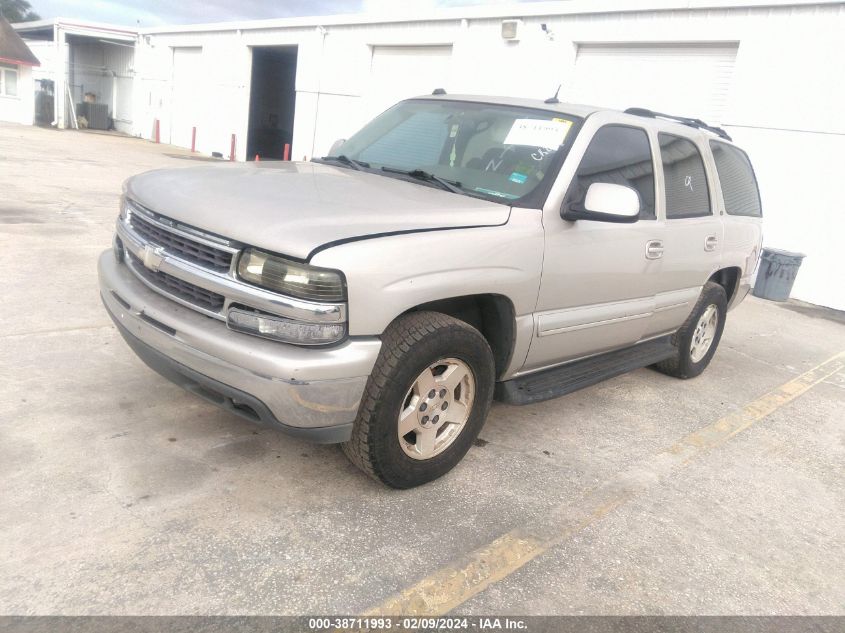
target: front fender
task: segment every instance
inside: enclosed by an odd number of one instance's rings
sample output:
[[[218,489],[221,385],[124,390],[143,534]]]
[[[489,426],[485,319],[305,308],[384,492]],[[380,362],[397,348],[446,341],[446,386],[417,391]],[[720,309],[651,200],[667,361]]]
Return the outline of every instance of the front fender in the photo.
[[[349,302],[349,333],[353,336],[380,335],[396,317],[419,305],[453,297],[482,294],[498,294],[509,298],[513,304],[517,320],[533,313],[537,301],[544,244],[540,210],[514,209],[508,223],[500,226],[434,231],[387,236],[342,244],[317,253],[311,261],[314,265],[342,270],[347,278]]]

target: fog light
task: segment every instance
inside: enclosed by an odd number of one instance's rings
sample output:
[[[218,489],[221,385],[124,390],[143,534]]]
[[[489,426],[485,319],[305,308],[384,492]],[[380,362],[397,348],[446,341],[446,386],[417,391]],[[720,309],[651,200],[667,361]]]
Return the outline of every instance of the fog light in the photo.
[[[113,242],[113,251],[115,258],[118,262],[123,262],[125,250],[121,239],[115,234]]]
[[[345,324],[327,324],[305,323],[259,312],[233,308],[228,311],[228,325],[230,329],[245,333],[285,342],[302,345],[317,345],[337,342],[345,336]]]

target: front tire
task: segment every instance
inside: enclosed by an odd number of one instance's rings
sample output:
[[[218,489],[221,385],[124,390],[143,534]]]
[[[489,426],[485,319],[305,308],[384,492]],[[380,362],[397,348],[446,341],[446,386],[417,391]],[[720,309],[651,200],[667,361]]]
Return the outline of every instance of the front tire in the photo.
[[[682,379],[692,378],[700,375],[709,364],[718,346],[724,329],[727,310],[727,298],[724,288],[718,284],[709,281],[704,287],[700,296],[690,315],[682,326],[672,337],[672,345],[678,349],[673,357],[655,364],[654,368],[665,374]]]
[[[494,362],[490,347],[478,330],[463,322],[443,314],[434,312],[414,312],[398,318],[384,334],[382,348],[366,387],[350,441],[342,445],[344,452],[355,465],[372,477],[393,488],[410,488],[429,482],[447,473],[462,459],[480,432],[491,405],[495,376]]]

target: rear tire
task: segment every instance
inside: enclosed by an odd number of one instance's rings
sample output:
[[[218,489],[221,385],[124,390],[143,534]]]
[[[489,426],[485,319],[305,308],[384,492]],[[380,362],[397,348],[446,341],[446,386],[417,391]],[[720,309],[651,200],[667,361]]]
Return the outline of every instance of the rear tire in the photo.
[[[690,315],[682,326],[672,337],[672,343],[677,350],[674,356],[653,366],[657,370],[665,374],[682,379],[692,378],[700,375],[709,364],[719,344],[724,328],[727,309],[727,298],[723,286],[709,281],[704,287],[700,296]]]
[[[491,405],[495,376],[493,355],[486,339],[473,327],[449,316],[434,312],[416,312],[399,317],[385,332],[381,351],[368,381],[351,437],[342,447],[349,460],[370,476],[393,488],[410,488],[429,482],[447,473],[464,457],[481,430]]]

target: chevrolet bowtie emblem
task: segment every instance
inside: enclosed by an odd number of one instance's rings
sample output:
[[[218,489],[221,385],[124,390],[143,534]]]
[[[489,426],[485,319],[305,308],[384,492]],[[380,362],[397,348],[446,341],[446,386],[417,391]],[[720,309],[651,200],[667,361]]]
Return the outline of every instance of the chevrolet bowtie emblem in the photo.
[[[144,246],[143,263],[145,267],[152,271],[157,272],[164,258],[164,250],[162,247],[158,247],[148,244]]]

